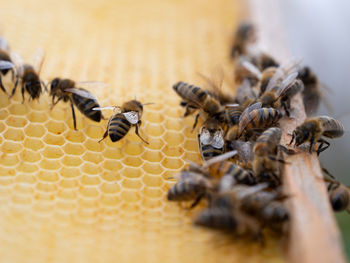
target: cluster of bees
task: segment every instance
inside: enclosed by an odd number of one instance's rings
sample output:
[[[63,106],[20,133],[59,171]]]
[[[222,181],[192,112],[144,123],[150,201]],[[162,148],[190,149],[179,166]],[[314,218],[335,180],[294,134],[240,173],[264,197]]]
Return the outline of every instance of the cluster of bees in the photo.
[[[109,120],[106,131],[103,137],[100,141],[109,136],[112,142],[120,141],[129,131],[134,125],[136,134],[143,142],[148,143],[139,135],[139,128],[142,122],[141,119],[143,111],[143,106],[148,104],[143,104],[136,99],[128,101],[119,106],[100,107],[96,97],[84,87],[89,88],[100,88],[106,86],[103,82],[86,81],[78,82],[69,79],[65,79],[57,77],[46,83],[41,79],[40,74],[45,55],[44,51],[40,49],[34,54],[32,64],[24,63],[19,53],[11,52],[7,41],[4,37],[0,37],[0,87],[11,99],[20,83],[23,104],[25,100],[25,92],[29,95],[29,100],[38,100],[44,92],[48,92],[52,99],[51,109],[60,101],[70,103],[73,119],[74,129],[77,130],[75,107],[85,116],[95,122],[99,122],[104,118],[101,111],[105,109],[112,109],[118,111]],[[12,82],[15,83],[10,95],[8,93],[2,81],[2,77],[11,71],[12,75]]]
[[[263,229],[270,229],[279,233],[288,233],[288,224],[290,216],[286,202],[291,197],[283,191],[283,166],[288,164],[284,156],[298,153],[293,146],[309,145],[307,150],[311,153],[315,151],[319,154],[331,145],[324,138],[337,138],[343,135],[344,129],[340,121],[328,116],[310,116],[318,107],[323,98],[322,85],[309,67],[300,67],[301,60],[291,59],[282,63],[277,62],[273,57],[258,50],[256,44],[256,30],[251,23],[243,23],[238,27],[232,47],[231,56],[235,64],[234,79],[237,84],[235,95],[223,92],[220,86],[207,79],[210,89],[203,88],[183,82],[179,82],[173,85],[173,89],[181,99],[181,106],[185,108],[185,117],[196,113],[193,130],[197,125],[200,116],[204,121],[198,132],[198,144],[203,164],[191,163],[175,177],[179,180],[168,191],[167,200],[180,202],[191,201],[191,209],[205,198],[207,206],[194,219],[194,224],[214,229],[233,232],[237,236],[245,236],[260,237]],[[279,121],[282,118],[294,118],[291,100],[298,94],[302,96],[306,112],[309,117],[293,131],[289,145],[281,145],[282,132]],[[336,211],[350,210],[350,189],[339,182],[323,168],[328,177],[324,178],[332,207]]]

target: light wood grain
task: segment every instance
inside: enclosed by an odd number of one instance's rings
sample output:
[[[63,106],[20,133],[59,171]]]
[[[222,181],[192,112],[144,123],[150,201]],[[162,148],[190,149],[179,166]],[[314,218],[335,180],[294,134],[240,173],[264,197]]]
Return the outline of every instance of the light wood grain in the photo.
[[[284,184],[285,190],[291,197],[288,202],[291,213],[291,218],[290,233],[286,255],[287,262],[302,262],[306,263],[323,262],[345,262],[343,248],[336,222],[330,206],[326,189],[322,179],[322,175],[319,162],[316,153],[310,154],[298,149],[298,154],[287,156],[286,161],[291,163],[284,166]],[[291,57],[289,52],[279,6],[279,2],[274,0],[251,0],[249,5],[251,19],[256,24],[259,36],[259,40],[258,45],[262,50],[271,54],[281,61]],[[290,135],[297,125],[301,124],[306,117],[301,96],[297,95],[292,101],[294,119],[288,118],[283,118],[280,122],[283,133],[282,144],[286,145],[291,139]]]

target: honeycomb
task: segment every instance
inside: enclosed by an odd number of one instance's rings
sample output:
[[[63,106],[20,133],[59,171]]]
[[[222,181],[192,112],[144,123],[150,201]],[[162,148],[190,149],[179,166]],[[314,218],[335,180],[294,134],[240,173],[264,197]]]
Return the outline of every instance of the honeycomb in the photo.
[[[282,246],[272,238],[267,238],[265,246],[247,241],[232,241],[231,237],[193,226],[190,221],[199,209],[190,210],[166,200],[166,192],[175,181],[168,179],[184,167],[186,160],[200,161],[195,132],[191,133],[192,118],[183,119],[178,97],[171,91],[171,85],[179,80],[198,81],[197,72],[207,73],[216,65],[228,65],[228,47],[239,10],[235,1],[183,0],[164,0],[136,1],[116,0],[88,1],[84,0],[38,1],[13,0],[2,2],[0,12],[3,34],[10,42],[12,49],[29,61],[37,48],[45,48],[46,56],[41,75],[46,81],[58,76],[81,80],[98,80],[110,84],[107,88],[91,90],[103,105],[119,105],[135,96],[143,102],[154,102],[154,105],[145,106],[141,134],[151,143],[145,146],[131,130],[123,140],[113,143],[108,139],[98,144],[108,122],[94,123],[77,112],[78,131],[74,131],[71,111],[68,104],[60,103],[50,112],[50,101],[46,93],[39,101],[22,103],[20,91],[10,100],[4,94],[0,94],[0,262],[242,262],[282,262]],[[9,90],[13,86],[7,76],[4,81]],[[107,117],[113,112],[106,112]]]

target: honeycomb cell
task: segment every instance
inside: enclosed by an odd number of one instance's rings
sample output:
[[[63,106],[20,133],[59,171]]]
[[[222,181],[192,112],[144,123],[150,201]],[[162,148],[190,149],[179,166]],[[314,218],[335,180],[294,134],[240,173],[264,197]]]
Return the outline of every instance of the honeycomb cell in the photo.
[[[40,101],[33,101],[30,103],[30,107],[35,110],[42,111],[47,111],[47,110],[49,107],[49,102],[46,100],[42,100]]]
[[[26,162],[21,162],[17,168],[17,171],[25,173],[34,173],[34,172],[39,170],[39,166],[36,164],[34,164]]]
[[[129,166],[138,167],[142,165],[142,160],[138,157],[132,157],[128,156],[123,159],[124,164]]]
[[[48,116],[44,113],[35,111],[31,111],[33,112],[30,112],[28,116],[28,120],[32,123],[43,123],[47,121],[48,120]]]
[[[78,143],[82,143],[86,140],[86,136],[85,135],[82,131],[69,130],[65,133],[65,137],[68,141]]]
[[[145,162],[142,167],[142,168],[146,173],[155,174],[161,174],[164,170],[164,168],[158,163],[151,163]]]
[[[77,193],[73,191],[65,189],[63,189],[58,191],[58,197],[63,199],[70,200],[76,200],[77,196]]]
[[[63,133],[67,128],[65,124],[62,122],[55,121],[51,120],[49,120],[45,125],[48,131],[54,134],[59,135]]]
[[[12,154],[2,153],[0,156],[0,165],[8,166],[12,166],[17,165],[19,160],[17,155]]]
[[[35,184],[37,182],[37,178],[35,174],[31,173],[18,173],[16,179],[17,182],[22,183],[31,184]]]
[[[102,206],[106,206],[115,207],[120,204],[121,198],[118,196],[113,196],[107,195],[109,196],[103,195],[102,194],[100,201],[100,202]]]
[[[125,189],[133,189],[137,190],[141,188],[142,186],[142,184],[141,180],[137,179],[138,180],[132,179],[126,178],[128,179],[123,179],[121,183],[121,184],[124,190]]]
[[[136,191],[130,190],[123,190],[121,193],[121,198],[124,202],[133,203],[140,201],[141,197],[140,198],[140,193]],[[135,212],[134,208],[133,208],[130,210]],[[126,211],[129,209],[124,209],[122,210]]]
[[[106,181],[113,182],[120,181],[121,179],[121,174],[116,172],[105,171],[100,175],[102,179]]]
[[[2,120],[6,119],[9,115],[9,113],[7,109],[4,109],[0,108],[0,120]]]
[[[49,114],[50,118],[55,119],[53,120],[61,121],[65,120],[65,113],[64,109],[60,108],[56,106],[57,107],[54,107],[51,111],[50,109]]]
[[[184,135],[178,132],[174,132],[168,131],[170,132],[166,132],[164,136],[164,139],[167,145],[171,147],[179,146],[183,143],[184,139]]]
[[[79,189],[79,193],[85,198],[97,198],[99,195],[100,194],[98,190],[94,187],[90,187],[84,186]]]
[[[15,115],[22,115],[22,116],[27,114],[28,110],[27,106],[24,104],[14,104],[10,105],[8,109],[9,109],[10,114]]]
[[[183,167],[184,163],[181,159],[177,158],[171,158],[167,157],[162,161],[162,165],[166,168],[171,169],[179,169]]]
[[[26,149],[24,149],[21,153],[20,155],[22,160],[26,162],[28,162],[32,163],[37,162],[41,160],[41,156],[39,152]]]
[[[184,151],[182,147],[170,147],[169,145],[165,145],[162,150],[162,151],[166,156],[175,157],[179,157],[183,155]]]
[[[128,143],[124,145],[123,150],[125,154],[138,156],[139,155],[145,150],[142,144],[136,143]]]
[[[32,137],[42,137],[46,132],[46,128],[41,125],[37,124],[33,124],[31,123],[24,130],[26,135]]]
[[[102,155],[98,154],[89,151],[85,153],[82,157],[83,160],[89,162],[96,164],[98,164],[102,162],[103,160]]]
[[[20,151],[24,148],[23,147],[22,143],[18,142],[6,141],[1,145],[1,151],[5,153],[15,153]]]
[[[184,144],[184,149],[185,149],[189,151],[197,151],[199,150],[198,141],[196,140],[186,140]]]
[[[165,121],[165,126],[166,130],[171,130],[178,131],[178,132],[183,130],[184,126],[182,120],[177,118],[178,119],[171,118],[167,118]]]
[[[64,153],[61,149],[61,148],[53,146],[47,146],[43,151],[42,153],[45,158],[52,159],[56,159],[61,158],[64,154]]]
[[[148,135],[152,136],[157,137],[161,136],[164,132],[164,128],[162,126],[155,124],[153,124],[149,123],[145,128],[145,133]]]
[[[20,128],[25,126],[27,124],[27,120],[25,118],[16,116],[9,116],[6,120],[6,124],[12,127]]]
[[[90,151],[92,151],[100,153],[102,151],[103,147],[103,145],[96,140],[87,139],[84,144],[85,147]]]
[[[64,137],[60,135],[56,135],[47,133],[44,137],[43,139],[46,144],[53,145],[61,146],[65,143],[65,139]]]
[[[86,185],[94,186],[95,185],[99,185],[101,182],[101,178],[100,180],[99,176],[83,175],[80,180],[81,184]]]
[[[149,138],[148,140],[149,144],[145,146],[146,148],[154,150],[160,150],[164,145],[164,141],[162,139],[158,138]]]
[[[32,150],[35,151],[42,149],[44,147],[44,143],[41,141],[43,140],[31,138],[26,138],[24,142],[24,146],[27,148]]]
[[[36,186],[35,185],[36,190],[43,192],[51,193],[52,192],[57,191],[58,187],[57,185],[52,183],[42,182],[39,181]],[[41,195],[43,199],[49,198],[47,199],[53,200],[54,198],[54,196],[50,194],[51,195]]]
[[[60,167],[60,162],[58,160],[48,159],[43,159],[40,161],[40,165],[42,169],[51,170],[58,170],[61,166]]]
[[[160,162],[164,157],[163,153],[161,151],[157,151],[147,150],[142,156],[143,160],[150,162]]]
[[[159,198],[163,197],[163,192],[160,188],[156,187],[156,188],[151,187],[147,186],[149,187],[145,187],[142,192],[143,192],[143,194],[147,197],[151,198],[155,198],[159,199]]]
[[[100,186],[100,191],[101,189],[102,193],[107,194],[115,194],[119,192],[120,192],[121,188],[119,184],[113,183],[104,183]]]
[[[6,128],[5,124],[2,122],[0,122],[0,133],[2,133]]]
[[[43,171],[38,174],[38,178],[40,181],[49,182],[58,182],[60,178],[58,174],[59,173],[45,172]]]
[[[5,97],[2,93],[1,95],[3,96],[0,96],[0,108],[4,108],[8,106],[10,102],[10,101],[6,95]]]
[[[80,166],[82,163],[82,159],[79,157],[71,155],[65,155],[61,160],[62,164],[65,166],[74,166],[72,167]]]
[[[159,112],[154,112],[148,111],[144,113],[144,118],[148,120],[147,121],[151,123],[155,123],[159,124],[163,122],[164,120],[164,116]]]
[[[103,128],[99,126],[89,125],[89,126],[85,128],[85,131],[86,135],[93,139],[99,140],[100,139],[101,139],[105,131],[104,128]]]
[[[121,149],[117,148],[108,147],[103,151],[103,155],[105,158],[114,159],[122,159],[124,156],[121,151]]]
[[[77,188],[79,185],[79,180],[76,178],[63,178],[60,182],[60,184],[59,182],[60,187],[67,188],[71,189],[69,190],[70,192],[72,188]]]
[[[121,173],[124,177],[131,178],[139,178],[142,174],[142,173],[141,169],[137,168],[129,167],[125,167],[121,172]]]
[[[120,171],[122,168],[123,167],[120,161],[114,160],[105,160],[104,163],[103,167],[106,169],[113,171]]]
[[[84,146],[80,144],[70,143],[66,143],[64,146],[64,151],[66,154],[77,155],[82,155],[85,151],[85,150]]]
[[[161,187],[163,185],[163,181],[162,177],[155,175],[151,175],[148,174],[144,175],[143,179],[142,179],[145,185],[149,187]]]
[[[3,135],[6,140],[21,141],[23,141],[25,137],[23,131],[19,129],[12,128],[8,128],[4,133]]]
[[[84,163],[82,166],[82,172],[89,174],[94,175],[100,174],[102,170],[100,166],[90,163]]]

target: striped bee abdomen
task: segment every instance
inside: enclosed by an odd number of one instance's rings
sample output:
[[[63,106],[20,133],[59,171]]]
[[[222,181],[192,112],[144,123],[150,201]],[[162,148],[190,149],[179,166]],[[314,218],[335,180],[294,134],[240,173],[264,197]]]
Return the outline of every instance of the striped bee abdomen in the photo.
[[[108,133],[111,140],[113,142],[119,141],[121,139],[127,134],[131,127],[131,125],[124,115],[122,113],[118,113],[111,118],[108,124]]]
[[[331,117],[325,116],[320,116],[319,119],[323,122],[323,126],[324,132],[323,130],[323,135],[330,138],[337,138],[343,136],[344,132],[344,128],[342,124],[337,120]]]
[[[208,95],[206,91],[199,87],[183,82],[179,82],[173,85],[173,88],[181,98],[187,101],[193,102],[200,105],[205,101]]]
[[[100,106],[96,100],[88,98],[85,98],[79,95],[72,93],[73,102],[82,114],[83,114],[90,119],[97,122],[100,122],[102,118],[102,114],[100,110],[91,110],[96,107],[100,107]]]
[[[216,156],[220,155],[224,153],[224,149],[222,148],[218,149],[210,145],[203,145],[201,148],[201,152],[203,159],[207,161],[208,160]]]

